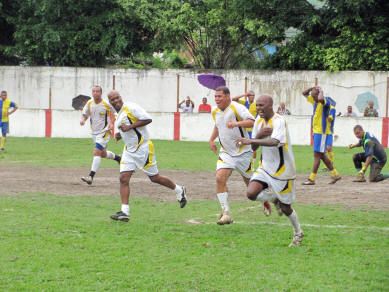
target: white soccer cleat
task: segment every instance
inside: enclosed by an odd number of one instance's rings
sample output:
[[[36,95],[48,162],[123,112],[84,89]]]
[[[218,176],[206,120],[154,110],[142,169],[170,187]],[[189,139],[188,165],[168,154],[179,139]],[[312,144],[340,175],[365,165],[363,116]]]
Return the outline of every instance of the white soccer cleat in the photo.
[[[295,234],[292,241],[289,245],[289,247],[298,246],[300,246],[302,242],[304,235],[305,234],[301,231],[299,234]]]
[[[220,216],[217,222],[218,225],[222,225],[229,224],[233,223],[233,220],[228,211],[224,212],[220,215]]]
[[[89,185],[91,185],[93,181],[93,178],[90,176],[86,176],[88,177],[82,177],[81,180],[85,182]]]

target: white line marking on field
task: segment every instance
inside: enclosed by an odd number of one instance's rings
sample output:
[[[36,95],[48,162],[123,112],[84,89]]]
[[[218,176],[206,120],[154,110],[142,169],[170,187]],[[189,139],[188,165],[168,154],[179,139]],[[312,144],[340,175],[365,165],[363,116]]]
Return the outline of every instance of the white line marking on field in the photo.
[[[319,228],[338,229],[358,229],[373,230],[384,231],[389,232],[389,227],[368,226],[358,226],[338,225],[321,225],[305,223],[300,223],[301,226],[303,226],[315,228]],[[290,226],[290,224],[286,223],[265,222],[250,222],[238,221],[234,221],[233,225],[234,224],[251,225],[269,225],[286,226]],[[215,222],[205,222],[201,224],[216,224],[216,220]]]

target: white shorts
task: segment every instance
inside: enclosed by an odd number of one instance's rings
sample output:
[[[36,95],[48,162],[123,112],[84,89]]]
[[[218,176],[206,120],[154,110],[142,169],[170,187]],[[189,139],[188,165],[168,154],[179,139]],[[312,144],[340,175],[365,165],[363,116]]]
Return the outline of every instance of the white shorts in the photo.
[[[253,174],[250,181],[255,181],[253,180],[264,182],[268,184],[268,188],[265,189],[259,193],[257,199],[261,201],[268,201],[273,202],[277,197],[280,201],[285,204],[292,204],[295,200],[295,180],[287,180],[287,181],[275,179],[266,173],[262,168],[258,168]]]
[[[238,156],[232,156],[225,152],[220,152],[219,154],[219,158],[217,162],[217,165],[216,170],[223,169],[234,169],[238,171],[241,175],[247,178],[250,178],[252,174],[253,170],[253,166],[254,162],[253,157],[253,152],[249,151],[251,152],[246,152]]]
[[[106,131],[98,134],[92,134],[92,138],[96,148],[102,150],[106,149],[108,143],[110,139],[111,131],[109,130]]]
[[[142,143],[138,149],[133,152],[129,152],[124,148],[120,164],[120,172],[133,171],[140,169],[149,176],[153,176],[158,174],[157,161],[156,163],[154,147],[153,143],[149,140],[148,142]]]

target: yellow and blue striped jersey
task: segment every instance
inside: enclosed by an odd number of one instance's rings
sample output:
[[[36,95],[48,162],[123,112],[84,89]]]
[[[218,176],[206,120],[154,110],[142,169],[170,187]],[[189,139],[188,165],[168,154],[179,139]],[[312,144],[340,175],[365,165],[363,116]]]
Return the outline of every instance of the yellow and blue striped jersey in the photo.
[[[4,101],[1,98],[0,101],[0,110],[1,108],[0,115],[0,122],[8,122],[9,120],[8,114],[9,110],[9,108],[14,108],[17,106],[16,103],[13,102],[6,98]]]
[[[307,101],[313,105],[313,112],[311,121],[312,125],[312,129],[314,134],[325,134],[325,132],[327,128],[327,123],[328,111],[330,104],[327,98],[325,96],[324,101],[324,103],[316,102],[312,96],[312,95],[307,96]]]
[[[331,117],[332,119],[332,121],[330,122],[327,120],[326,134],[333,134],[334,132],[334,126],[336,114],[336,110],[334,106],[332,105],[330,105],[329,113],[328,114],[328,118]]]

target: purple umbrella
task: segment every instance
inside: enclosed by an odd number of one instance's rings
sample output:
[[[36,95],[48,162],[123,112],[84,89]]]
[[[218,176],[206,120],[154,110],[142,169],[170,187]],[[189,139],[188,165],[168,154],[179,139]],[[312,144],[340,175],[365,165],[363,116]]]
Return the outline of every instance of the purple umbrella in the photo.
[[[214,74],[200,74],[202,75],[198,75],[198,80],[200,84],[210,89],[216,90],[219,86],[225,86],[226,84],[226,82],[222,76]]]

